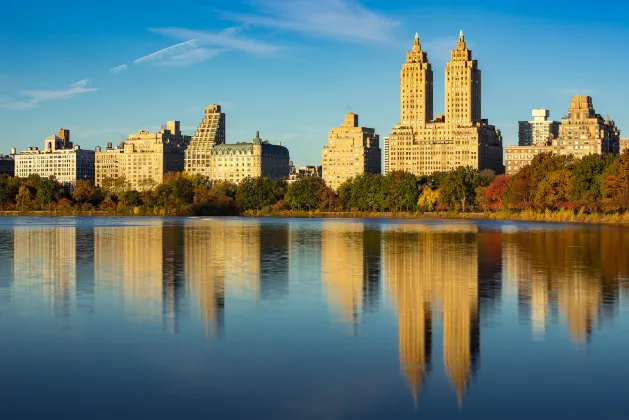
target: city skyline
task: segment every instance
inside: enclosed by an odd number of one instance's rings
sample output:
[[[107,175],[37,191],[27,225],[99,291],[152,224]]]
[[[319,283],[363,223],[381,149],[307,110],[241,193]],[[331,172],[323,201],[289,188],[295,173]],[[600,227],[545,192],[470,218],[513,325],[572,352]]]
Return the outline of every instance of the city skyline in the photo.
[[[122,3],[114,1],[98,17],[118,22],[110,28],[85,19],[89,12],[75,5],[42,3],[39,7],[9,5],[13,20],[0,30],[6,42],[0,51],[14,63],[0,74],[0,117],[12,123],[0,145],[6,154],[14,146],[20,151],[38,143],[59,127],[71,128],[75,142],[87,150],[110,141],[115,144],[137,130],[157,131],[160,122],[173,118],[182,121],[182,132],[192,136],[209,102],[220,104],[228,115],[228,142],[247,141],[257,129],[288,147],[297,166],[314,163],[310,157],[319,153],[330,127],[337,126],[340,113],[356,112],[383,137],[399,119],[399,64],[416,31],[435,69],[442,69],[461,29],[483,70],[483,115],[502,132],[505,146],[517,144],[518,121],[529,117],[531,108],[546,108],[559,121],[572,95],[592,95],[598,107],[624,128],[629,120],[621,111],[624,98],[628,92],[616,67],[575,65],[573,55],[578,51],[596,51],[599,56],[613,55],[627,38],[620,14],[592,23],[589,11],[549,4],[542,15],[535,9],[517,11],[497,1],[481,1],[470,7],[454,0],[435,6],[416,6],[414,1],[398,1],[393,8],[380,1],[325,0],[316,2],[305,0],[289,2],[272,0],[223,5],[210,4],[200,9],[183,0],[176,11],[138,2],[122,14]],[[443,93],[435,89],[435,114],[442,113]],[[62,20],[72,24],[56,26],[52,31],[43,23]],[[434,85],[443,86],[443,75],[435,70]],[[493,23],[480,29],[476,23],[480,16]]]

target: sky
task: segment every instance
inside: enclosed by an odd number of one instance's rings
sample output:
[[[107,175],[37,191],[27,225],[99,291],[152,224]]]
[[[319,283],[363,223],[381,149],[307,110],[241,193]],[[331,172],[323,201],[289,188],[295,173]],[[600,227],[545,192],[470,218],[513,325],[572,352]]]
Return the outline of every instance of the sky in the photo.
[[[443,113],[443,72],[451,50],[461,29],[482,73],[482,115],[503,132],[504,145],[517,144],[517,121],[531,119],[532,108],[548,108],[556,121],[566,113],[572,95],[592,95],[596,112],[615,119],[621,130],[629,125],[629,113],[626,108],[629,87],[625,75],[629,60],[629,5],[613,0],[600,7],[588,2],[550,0],[543,3],[496,0],[465,1],[459,0],[307,0],[153,1],[110,0],[106,2],[29,0],[2,3],[0,13],[4,18],[0,30],[0,120],[4,135],[0,139],[0,153],[9,153],[12,147],[42,146],[44,139],[62,127],[71,130],[72,141],[87,149],[121,141],[138,130],[156,131],[168,120],[180,120],[184,134],[193,135],[207,104],[221,104],[226,115],[226,142],[250,141],[259,129],[262,138],[287,146],[296,165],[319,164],[329,129],[342,123],[345,112],[357,112],[362,126],[373,127],[383,138],[399,120],[399,71],[416,32],[433,66],[435,114]]]

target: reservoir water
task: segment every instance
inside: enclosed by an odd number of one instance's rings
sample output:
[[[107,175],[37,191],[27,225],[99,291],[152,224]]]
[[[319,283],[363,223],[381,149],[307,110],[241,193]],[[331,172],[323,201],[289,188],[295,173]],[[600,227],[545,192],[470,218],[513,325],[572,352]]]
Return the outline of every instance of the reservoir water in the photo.
[[[0,419],[70,418],[75,419],[436,419],[629,418],[629,230],[613,226],[480,221],[304,220],[231,218],[0,218]]]

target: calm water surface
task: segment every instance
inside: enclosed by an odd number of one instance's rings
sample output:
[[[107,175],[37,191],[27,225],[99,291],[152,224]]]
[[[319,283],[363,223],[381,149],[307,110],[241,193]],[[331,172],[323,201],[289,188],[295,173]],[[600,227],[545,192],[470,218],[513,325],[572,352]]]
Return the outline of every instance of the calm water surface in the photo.
[[[195,418],[296,419],[438,419],[629,418],[629,231],[616,227],[474,221],[311,220],[248,219],[1,218],[0,229],[0,419],[76,418],[81,419]]]

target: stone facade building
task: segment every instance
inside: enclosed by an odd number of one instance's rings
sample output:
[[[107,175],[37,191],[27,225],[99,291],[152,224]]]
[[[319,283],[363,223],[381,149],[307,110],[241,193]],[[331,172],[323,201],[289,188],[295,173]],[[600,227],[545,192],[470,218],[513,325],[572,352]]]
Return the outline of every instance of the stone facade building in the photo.
[[[221,144],[213,147],[211,180],[225,180],[237,184],[248,177],[266,177],[272,179],[281,179],[289,176],[290,170],[290,158],[288,149],[280,144],[272,145],[266,140],[261,139],[258,132],[251,143]]]
[[[221,105],[211,104],[205,110],[205,114],[185,152],[185,172],[200,174],[210,177],[211,173],[212,151],[214,146],[220,144],[226,144],[225,125],[225,113],[221,112]]]
[[[70,130],[60,129],[58,135],[49,136],[45,140],[45,146],[43,151],[36,147],[31,147],[15,156],[15,176],[25,178],[34,173],[45,178],[52,176],[59,182],[68,187],[72,187],[76,181],[81,179],[94,181],[94,151],[81,149],[70,142]]]
[[[103,181],[108,178],[113,179],[118,179],[121,175],[121,165],[122,155],[124,151],[124,142],[114,149],[110,141],[104,151],[99,147],[96,148],[95,159],[95,186],[103,186]]]
[[[344,123],[339,127],[332,128],[328,136],[328,144],[322,150],[322,172],[323,178],[328,186],[335,190],[348,179],[366,173],[377,174],[381,173],[381,151],[379,147],[379,137],[373,128],[360,127],[358,121],[358,114],[350,113],[345,116]]]
[[[518,144],[520,146],[539,146],[548,144],[551,138],[555,138],[558,136],[560,123],[549,119],[550,112],[545,109],[535,109],[532,111],[533,121],[519,121]]]
[[[140,190],[149,189],[163,182],[164,174],[170,172],[180,172],[184,170],[184,151],[190,140],[190,136],[185,136],[181,134],[179,121],[168,121],[166,126],[158,133],[151,133],[142,130],[135,134],[129,135],[127,142],[123,145],[122,150],[107,150],[99,152],[99,164],[97,168],[99,172],[96,177],[101,182],[107,176],[123,176],[129,184],[130,188]]]
[[[403,170],[418,175],[427,175],[437,171],[448,171],[460,166],[470,166],[479,170],[491,169],[497,172],[502,172],[502,139],[500,131],[481,118],[481,72],[478,67],[477,61],[472,59],[472,52],[467,48],[463,33],[461,32],[455,49],[451,51],[451,58],[445,68],[445,115],[438,115],[433,119],[433,73],[427,54],[423,51],[417,34],[411,51],[407,52],[406,62],[402,65],[400,89],[400,123],[395,125],[389,137],[386,158],[388,167],[387,171]]]
[[[529,146],[513,146],[506,149],[505,158],[506,175],[512,175],[531,162],[536,155],[542,153],[553,153],[559,155],[572,155],[578,158],[591,154],[612,153],[617,154],[620,150],[620,132],[613,120],[605,119],[595,112],[592,102],[592,98],[588,96],[573,96],[567,114],[562,120],[559,126],[557,137],[551,136],[544,144]]]
[[[629,150],[629,138],[623,138],[625,139],[620,139],[620,151],[621,153],[625,151],[625,150]]]

